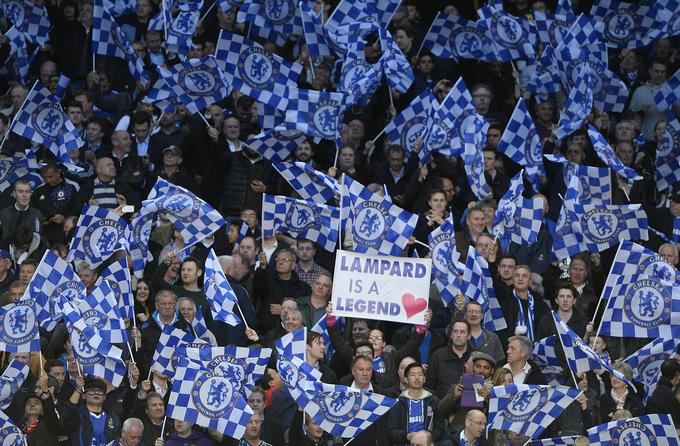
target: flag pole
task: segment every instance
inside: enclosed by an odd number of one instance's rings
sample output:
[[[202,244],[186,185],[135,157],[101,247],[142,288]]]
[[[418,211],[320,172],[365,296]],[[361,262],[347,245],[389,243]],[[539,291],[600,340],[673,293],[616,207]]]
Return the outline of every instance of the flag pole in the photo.
[[[429,250],[431,250],[429,245],[425,244],[425,243],[420,241],[416,239],[414,239],[413,242],[414,243],[422,246],[428,249]]]
[[[601,319],[594,337],[592,339],[592,347],[594,350],[594,344],[595,346],[596,339],[599,335],[604,317]],[[590,322],[593,323],[599,309],[601,303],[603,299],[601,295],[593,315],[593,321]],[[610,267],[609,275],[608,274],[607,279],[608,279],[612,272],[613,267],[615,263],[613,261]],[[615,260],[620,249],[620,243],[614,258]],[[605,289],[606,287],[607,281],[605,281]],[[608,303],[609,298],[606,302]],[[602,291],[604,294],[604,289]]]
[[[134,303],[133,305],[133,315],[132,320],[133,326],[136,330],[137,329],[136,320],[136,316],[134,312]],[[134,340],[135,347],[135,351],[138,351],[138,347],[137,338],[133,336]]]
[[[204,114],[200,112],[196,113],[200,116],[203,121],[207,126],[212,127],[210,124],[203,115]]]
[[[384,134],[385,130],[384,127],[377,136],[372,139],[372,141],[375,145],[376,140],[377,140]]]
[[[315,72],[314,65],[312,61],[311,54],[310,56],[308,52],[308,59],[310,66],[310,70],[312,79],[315,79]]]
[[[339,150],[341,149],[336,146],[336,151],[333,166],[337,168],[337,164],[339,156]]]
[[[348,442],[347,440],[346,444],[345,442],[343,446],[346,446],[353,441],[356,437],[351,438]]]
[[[165,427],[167,418],[167,416],[164,416],[164,418],[160,435],[160,438],[163,438],[164,434]]]
[[[560,331],[557,327],[557,322],[555,318],[555,314],[554,311],[551,311],[551,315],[556,329],[558,339],[559,338],[562,349],[566,357],[566,354],[562,340],[560,333]],[[567,362],[567,367],[569,370],[571,374],[572,379],[574,383],[576,389],[578,385],[573,371],[569,365],[568,359]]]
[[[339,204],[339,216],[338,243],[338,247],[341,251],[343,246],[342,243],[342,230],[343,226],[342,223],[343,203],[344,181],[345,174],[343,173],[341,177],[340,191]]]
[[[217,1],[215,1],[206,11],[199,19],[198,24],[200,24],[203,20],[210,12],[215,6],[217,3]]]
[[[126,347],[127,345],[130,354],[130,358],[131,362],[135,362],[134,360],[134,356],[130,345],[129,342],[126,342]]]
[[[250,328],[247,323],[242,311],[238,302],[238,300],[236,300],[236,306],[241,316],[241,318],[246,328],[246,329],[250,329]]]

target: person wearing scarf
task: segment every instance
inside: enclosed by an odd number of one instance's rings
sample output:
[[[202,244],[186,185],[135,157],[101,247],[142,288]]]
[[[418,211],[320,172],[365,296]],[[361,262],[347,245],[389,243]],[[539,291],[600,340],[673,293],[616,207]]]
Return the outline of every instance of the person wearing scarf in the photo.
[[[618,410],[624,409],[627,410],[635,417],[645,414],[645,408],[640,398],[632,391],[627,387],[626,383],[615,376],[610,375],[611,385],[611,389],[601,396],[600,409],[600,415],[602,423],[611,421],[614,413]],[[627,363],[619,363],[614,366],[615,370],[620,372],[628,379],[632,379],[632,369]]]
[[[530,291],[531,275],[532,273],[529,267],[525,265],[518,265],[513,274],[513,288],[512,293],[509,298],[500,303],[508,327],[504,332],[504,336],[501,336],[501,340],[505,341],[512,336],[525,336],[533,342],[538,339],[537,334],[538,324],[541,316],[549,313],[549,309],[542,299],[534,297]]]
[[[54,407],[53,393],[54,389],[48,386],[48,375],[44,372],[42,372],[36,384],[35,392],[27,396],[24,401],[24,412],[21,420],[18,424],[19,427],[26,436],[28,446],[55,446],[58,444],[59,430],[58,421]]]

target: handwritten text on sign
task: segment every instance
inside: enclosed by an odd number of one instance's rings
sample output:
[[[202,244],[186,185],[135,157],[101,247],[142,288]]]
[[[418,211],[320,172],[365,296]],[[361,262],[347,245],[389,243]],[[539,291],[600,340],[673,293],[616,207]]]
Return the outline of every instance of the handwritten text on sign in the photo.
[[[428,304],[430,284],[431,260],[400,257],[392,257],[361,254],[348,251],[337,251],[332,297],[334,315],[370,319],[385,320],[415,324],[424,324],[424,318]]]

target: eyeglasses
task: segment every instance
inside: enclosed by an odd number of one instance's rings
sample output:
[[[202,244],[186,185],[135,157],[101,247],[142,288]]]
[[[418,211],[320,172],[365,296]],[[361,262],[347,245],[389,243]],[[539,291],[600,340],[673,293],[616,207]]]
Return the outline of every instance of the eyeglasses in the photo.
[[[479,421],[471,420],[471,419],[467,421],[469,421],[474,424],[480,426],[484,426],[486,425],[486,421]]]
[[[86,392],[89,395],[103,395],[106,393],[101,389],[87,389]]]
[[[294,260],[290,259],[282,258],[277,258],[276,261],[278,263],[291,262]]]

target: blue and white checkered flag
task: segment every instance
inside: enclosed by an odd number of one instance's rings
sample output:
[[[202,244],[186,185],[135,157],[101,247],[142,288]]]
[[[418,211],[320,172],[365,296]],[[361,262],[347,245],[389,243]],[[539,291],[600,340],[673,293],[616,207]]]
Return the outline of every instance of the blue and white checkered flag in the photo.
[[[68,301],[85,298],[85,286],[70,265],[48,249],[43,256],[32,278],[22,299],[33,298],[36,306],[36,316],[40,325],[50,331],[55,327],[61,315],[60,303],[63,299]]]
[[[210,332],[207,326],[205,319],[203,315],[202,308],[198,305],[196,312],[192,321],[191,322],[191,328],[194,334],[197,338],[205,341],[211,344],[211,339]]]
[[[608,205],[612,203],[611,173],[608,167],[601,168],[576,164],[569,161],[561,154],[547,154],[543,156],[551,162],[563,163],[563,175],[565,184],[569,185],[573,176],[577,177],[580,183],[578,191],[578,201],[583,204],[595,203]]]
[[[596,128],[590,125],[588,129],[588,134],[595,150],[601,160],[608,166],[618,175],[625,178],[630,181],[634,181],[642,179],[640,175],[632,169],[625,166],[623,164],[619,158],[603,136]]]
[[[296,358],[304,362],[306,358],[306,348],[307,336],[306,328],[303,327],[285,335],[275,341],[275,345],[279,356],[285,357],[290,360]],[[314,375],[320,378],[320,372]]]
[[[438,12],[430,27],[419,51],[428,50],[437,57],[453,59],[468,59],[492,61],[497,59],[493,49],[493,42],[487,28],[481,23],[469,20],[456,15]]]
[[[558,359],[555,348],[557,337],[552,335],[535,342],[530,360],[535,361],[549,385],[554,386],[567,384],[562,376],[563,369],[561,361]]]
[[[596,426],[587,430],[589,444],[593,446],[649,444],[653,445],[676,446],[680,445],[676,429],[673,420],[669,414],[651,414],[643,416],[614,421]]]
[[[12,131],[36,143],[45,145],[61,160],[68,156],[68,151],[77,149],[84,144],[78,132],[63,111],[58,99],[46,88],[37,82],[28,94],[23,105],[16,115],[12,125]]]
[[[69,301],[62,301],[64,317],[69,334],[73,352],[75,359],[82,368],[83,374],[96,376],[112,383],[114,387],[119,387],[127,372],[127,368],[122,359],[122,350],[111,344],[102,337],[100,329],[87,323],[77,307]]]
[[[482,150],[486,142],[486,136],[489,124],[485,119],[475,113],[472,120],[463,132],[464,149],[462,155],[465,170],[471,190],[478,199],[482,200],[490,196],[492,192],[486,180],[484,173],[484,158]]]
[[[109,281],[105,280],[96,286],[88,296],[84,299],[75,299],[71,302],[80,312],[85,323],[89,326],[93,326],[98,329],[100,337],[109,343],[127,343],[128,339],[125,324],[122,318],[116,295]]]
[[[344,188],[343,195],[347,194],[348,206],[350,210],[352,240],[354,244],[354,251],[362,253],[398,256],[405,248],[415,228],[418,216],[404,210],[395,205],[390,201],[374,193],[348,176],[344,176]]]
[[[0,411],[4,411],[9,406],[20,387],[22,387],[30,372],[28,364],[25,363],[17,359],[13,359],[5,369],[0,377]]]
[[[105,7],[111,12],[114,17],[119,18],[127,14],[133,13],[136,11],[137,3],[135,0],[104,0]]]
[[[663,362],[668,359],[674,359],[676,350],[680,344],[680,334],[676,329],[670,338],[658,338],[643,347],[625,359],[624,362],[631,366],[633,373],[633,380],[644,383],[645,393],[645,403],[647,403],[656,388],[660,375],[660,369]]]
[[[508,190],[501,199],[498,204],[494,220],[494,234],[500,238],[509,238],[513,242],[522,245],[534,243],[537,241],[539,232],[543,221],[543,200],[540,198],[527,198],[523,197],[524,187],[522,180],[523,171],[520,171],[511,181]]]
[[[554,54],[554,48],[550,45],[546,45],[536,67],[535,71],[530,78],[525,87],[526,91],[532,92],[536,96],[538,101],[542,102],[547,101],[550,94],[560,91],[560,78],[558,74],[559,70],[556,65]]]
[[[603,65],[606,69],[607,51],[603,36],[604,28],[604,23],[592,19],[581,13],[572,24],[567,33],[559,44],[554,47],[554,56],[558,64],[569,64],[571,69],[582,63],[588,62],[592,65]],[[562,82],[567,86],[569,74],[573,76],[578,73],[571,73],[561,72]]]
[[[242,241],[247,235],[250,228],[246,222],[247,221],[242,221],[241,226],[239,230],[239,234],[238,235],[236,244],[240,244]]]
[[[118,304],[119,310],[122,317],[130,319],[134,318],[134,300],[131,285],[131,279],[127,256],[110,264],[102,270],[97,279],[96,285],[100,285],[103,281],[107,281],[112,290],[115,295],[115,300]]]
[[[661,86],[661,89],[654,95],[654,102],[659,110],[665,110],[669,109],[680,100],[680,68]]]
[[[27,444],[28,442],[27,438],[23,432],[17,427],[13,423],[3,411],[0,411],[0,438],[2,438],[1,446],[19,446]]]
[[[204,341],[183,330],[175,328],[171,324],[166,324],[162,328],[158,343],[156,345],[150,369],[168,378],[172,379],[175,373],[175,368],[173,362],[173,357],[175,357],[175,348],[181,345],[186,345],[191,347],[204,348],[210,347],[210,345]]]
[[[67,261],[71,262],[77,259],[87,260],[90,265],[95,268],[108,259],[118,250],[129,250],[129,244],[130,232],[127,222],[116,214],[106,208],[85,204],[76,226],[75,234],[70,245]]]
[[[197,113],[202,109],[228,96],[229,92],[226,77],[218,65],[214,56],[205,56],[199,59],[190,59],[182,63],[166,68],[157,67],[160,76],[164,78],[171,93],[177,98],[178,102],[183,103],[192,114]]]
[[[27,45],[24,35],[14,26],[5,33],[10,47],[10,56],[6,62],[9,68],[14,68],[14,73],[12,73],[21,83],[25,83],[30,66],[27,50]]]
[[[148,21],[147,30],[152,30],[165,32],[171,26],[172,22],[171,8],[168,1],[165,0],[161,0],[161,5],[159,8],[159,12]]]
[[[511,61],[515,59],[533,59],[535,55],[534,47],[530,43],[530,31],[523,21],[502,10],[496,10],[486,6],[477,10],[481,22],[489,30],[489,34],[494,44],[494,49],[498,59],[502,61]]]
[[[432,112],[432,108],[436,102],[430,89],[424,89],[420,94],[413,99],[409,105],[396,115],[394,119],[388,123],[384,130],[385,135],[390,143],[401,145],[406,151],[409,157],[418,149],[417,141],[423,139],[427,130],[429,117]]]
[[[277,55],[268,52],[255,42],[242,36],[222,30],[217,42],[215,56],[220,67],[226,75],[227,82],[235,89],[262,103],[283,111],[288,107],[287,93],[286,88],[296,88],[298,77],[302,70],[302,66],[297,63],[290,62]],[[277,2],[264,2],[268,4]]]
[[[273,162],[282,161],[288,158],[301,143],[307,140],[307,136],[302,131],[288,129],[282,126],[279,126],[263,132],[247,140],[244,144],[253,150],[259,153],[264,158]]]
[[[131,233],[130,244],[130,255],[132,259],[133,270],[136,277],[141,278],[143,274],[144,269],[147,262],[153,260],[153,256],[148,247],[150,235],[153,226],[153,222],[155,215],[155,210],[153,206],[147,207],[143,206],[131,222],[130,229]]]
[[[517,163],[525,168],[529,179],[535,191],[539,191],[539,175],[545,175],[546,173],[543,163],[543,147],[532,118],[528,111],[524,99],[520,98],[517,103],[514,110],[498,143],[497,150],[510,158]]]
[[[179,2],[175,5],[179,11],[177,15],[167,28],[167,37],[165,43],[167,50],[185,56],[191,49],[195,48],[192,38],[195,33],[200,18],[201,10],[203,6],[203,0],[188,0],[190,1]]]
[[[562,320],[556,312],[552,311],[552,314],[560,341],[564,351],[567,364],[573,373],[581,373],[599,369],[603,369],[624,382],[634,388],[633,384],[620,372],[613,369],[612,365],[607,363],[596,353]],[[604,334],[601,330],[599,334]]]
[[[299,200],[284,196],[276,196],[264,194],[262,213],[262,231],[264,237],[274,237],[277,231],[288,234],[295,238],[305,238],[313,241],[328,251],[333,252],[338,242],[338,230],[340,215],[338,208],[326,205],[309,200]]]
[[[391,21],[394,14],[399,8],[404,0],[375,0],[375,5],[374,14],[382,28],[387,28]]]
[[[534,19],[533,24],[535,28],[535,32],[540,42],[544,45],[550,45],[553,47],[557,47],[561,41],[565,38],[571,26],[577,18],[571,13],[567,14],[559,13],[556,14],[532,11],[532,14]]]
[[[308,54],[313,57],[333,56],[333,54],[328,43],[329,38],[325,28],[323,26],[321,20],[304,0],[299,2],[301,24],[303,29],[304,37],[307,48]]]
[[[311,331],[321,334],[325,348],[325,357],[328,361],[332,357],[335,351],[331,342],[330,336],[328,332],[327,320],[327,316],[325,313],[319,320],[311,329]]]
[[[0,326],[0,350],[10,353],[40,351],[40,338],[38,326],[39,321],[37,317],[35,299],[23,299],[6,305],[0,308],[0,318],[3,322]]]
[[[311,166],[302,162],[273,162],[272,165],[293,188],[299,194],[302,199],[314,201],[320,203],[325,203],[333,199],[336,193],[340,193],[340,185],[335,179],[315,169]]]
[[[507,328],[507,324],[503,315],[503,313],[494,291],[493,283],[486,260],[478,253],[476,249],[470,246],[468,252],[463,273],[462,279],[460,283],[460,289],[464,296],[479,303],[482,307],[484,315],[484,327],[489,330],[494,331],[498,331]]]
[[[288,109],[286,110],[285,123],[286,128],[298,130],[313,138],[316,143],[324,139],[336,142],[340,147],[340,135],[342,115],[347,105],[348,96],[338,92],[324,92],[302,89],[292,89],[288,91],[289,97]]]
[[[20,0],[9,0],[1,2],[4,16],[12,22],[15,27],[23,33],[27,41],[39,46],[44,46],[49,39],[49,32],[51,28],[50,20],[47,11],[45,7],[34,3]]]
[[[339,30],[343,25],[348,25],[357,22],[363,24],[379,25],[376,18],[375,0],[357,2],[353,0],[340,0],[340,1],[327,20],[324,25],[327,29],[330,35],[337,37]],[[382,25],[387,26],[388,22]]]
[[[242,384],[236,377],[223,374],[221,370],[205,368],[186,358],[179,357],[166,413],[167,417],[184,421],[218,431],[232,438],[240,439],[244,434],[249,421],[253,413],[241,391]]]
[[[601,0],[591,7],[590,14],[594,20],[602,21],[605,25],[604,37],[608,47],[633,49],[647,46],[656,38],[660,37],[660,31],[664,24],[657,20],[656,9],[651,6],[620,2],[616,0]]]
[[[544,439],[531,439],[527,446],[573,446],[575,440],[581,436],[579,435],[574,435],[570,436],[557,437]],[[596,446],[600,446],[597,444],[589,443],[589,445]]]
[[[236,315],[234,307],[238,307],[237,298],[222,269],[213,249],[210,250],[205,262],[204,275],[204,292],[211,309],[213,320],[222,321],[232,326],[236,326],[242,323],[241,319]]]
[[[244,0],[238,11],[237,18],[237,23],[248,23],[251,32],[280,46],[284,45],[289,37],[293,35],[299,36],[303,34],[302,25],[296,0],[263,1],[261,0]]]
[[[149,194],[148,199],[143,202],[143,207],[148,206],[157,212],[165,214],[182,236],[186,247],[191,246],[209,236],[227,223],[219,212],[189,191],[179,186],[173,184],[159,177]]]
[[[414,73],[408,60],[394,40],[391,34],[385,28],[379,28],[379,35],[381,43],[382,54],[380,62],[387,81],[390,87],[396,91],[402,93],[406,93],[414,81]]]
[[[457,265],[460,257],[455,245],[455,230],[452,219],[452,213],[448,218],[428,235],[428,243],[430,250],[432,261],[432,277],[443,301],[448,307],[455,301],[455,297],[460,287]]]
[[[583,127],[593,107],[593,87],[595,82],[593,72],[589,63],[583,63],[581,67],[567,98],[563,111],[560,112],[560,118],[559,125],[555,132],[556,136],[561,140],[565,138],[575,131]]]
[[[144,73],[144,63],[131,46],[131,44],[112,16],[110,12],[103,3],[99,1],[95,1],[92,22],[92,51],[97,55],[113,56],[125,60],[131,73],[135,79],[144,83],[148,83],[149,75]]]
[[[669,109],[667,116],[661,143],[656,150],[656,155],[655,166],[656,164],[657,189],[661,191],[669,189],[676,183],[680,181],[680,123],[673,112]]]
[[[217,4],[220,9],[224,12],[228,12],[240,6],[243,2],[243,0],[217,0],[216,4]]]
[[[489,402],[488,429],[508,430],[525,436],[537,437],[582,393],[577,389],[564,386],[522,385],[497,386],[492,388]]]
[[[382,60],[372,65],[365,60],[364,51],[364,42],[360,40],[355,43],[348,45],[347,52],[341,69],[338,90],[348,95],[348,101],[354,104],[358,104],[362,106],[366,106],[377,89],[382,79],[382,70],[385,64]]]

